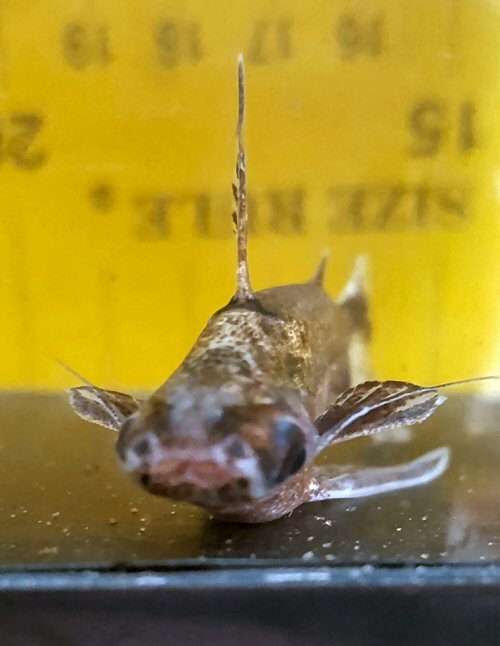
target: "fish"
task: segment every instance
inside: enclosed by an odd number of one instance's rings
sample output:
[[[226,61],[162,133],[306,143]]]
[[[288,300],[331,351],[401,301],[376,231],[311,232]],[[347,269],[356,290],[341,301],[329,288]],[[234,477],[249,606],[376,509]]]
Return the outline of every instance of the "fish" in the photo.
[[[148,399],[140,400],[128,394],[103,389],[83,379],[85,385],[69,389],[69,403],[79,417],[117,432],[116,452],[122,468],[150,494],[199,505],[217,520],[246,523],[265,523],[288,515],[301,505],[326,500],[370,496],[430,483],[444,473],[450,461],[450,447],[439,447],[407,463],[388,466],[333,465],[317,466],[314,461],[325,449],[337,443],[423,422],[446,400],[442,389],[474,379],[423,387],[406,381],[378,381],[370,378],[365,359],[371,330],[363,259],[356,263],[353,275],[336,301],[324,290],[325,256],[309,281],[254,291],[251,285],[247,255],[247,167],[243,133],[245,114],[244,62],[241,54],[238,60],[238,99],[236,183],[232,185],[235,202],[234,221],[237,245],[236,289],[232,298],[212,315],[181,365]]]

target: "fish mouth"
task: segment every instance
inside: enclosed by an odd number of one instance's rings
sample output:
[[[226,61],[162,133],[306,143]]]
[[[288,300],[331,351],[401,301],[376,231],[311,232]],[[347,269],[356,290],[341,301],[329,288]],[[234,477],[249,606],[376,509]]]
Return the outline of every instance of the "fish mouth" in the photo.
[[[231,502],[247,502],[261,498],[267,493],[268,488],[257,455],[249,446],[236,457],[230,455],[229,444],[225,442],[210,445],[188,442],[172,447],[165,446],[155,436],[141,437],[148,440],[148,451],[143,451],[144,446],[127,447],[123,453],[122,466],[150,493],[179,500],[183,500],[204,506],[218,506]]]
[[[207,459],[196,460],[179,458],[175,459],[165,459],[154,465],[149,472],[150,477],[154,480],[164,481],[168,482],[170,486],[177,486],[183,484],[191,484],[205,488],[219,488],[237,478],[239,474],[235,470],[228,467],[224,466],[213,460]]]
[[[233,465],[224,466],[212,459],[199,459],[167,458],[148,469],[142,470],[134,474],[142,486],[152,494],[190,502],[209,507],[219,507],[231,503],[243,503],[250,502],[262,497],[267,491],[259,470],[240,469]]]
[[[145,473],[141,475],[137,474],[137,478],[142,487],[152,494],[158,496],[191,503],[209,509],[215,510],[223,508],[229,505],[252,503],[255,499],[250,493],[250,483],[244,478],[233,478],[224,481],[220,480],[216,485],[213,481],[208,487],[205,480],[202,485],[185,479],[180,480],[175,485],[171,481],[156,477],[152,474]]]

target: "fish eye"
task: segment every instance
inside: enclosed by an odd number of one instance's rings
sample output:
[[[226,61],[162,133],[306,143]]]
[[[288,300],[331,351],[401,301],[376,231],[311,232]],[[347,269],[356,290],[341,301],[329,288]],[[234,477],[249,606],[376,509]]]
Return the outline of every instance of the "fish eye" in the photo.
[[[305,435],[301,426],[297,424],[293,418],[286,417],[279,419],[275,424],[274,435],[276,450],[284,456],[278,476],[278,482],[281,482],[288,477],[297,473],[304,464],[306,460],[305,441]]]
[[[139,457],[144,457],[148,455],[151,451],[151,443],[147,437],[143,437],[136,442],[135,443],[132,448],[135,454]]]
[[[227,441],[225,443],[225,448],[227,453],[231,458],[235,458],[237,459],[245,457],[245,452],[244,447],[240,438],[236,437],[232,437]]]
[[[302,441],[304,435],[301,427],[297,424],[293,418],[287,417],[282,417],[275,422],[274,433],[275,444],[278,450],[286,449],[292,444]]]

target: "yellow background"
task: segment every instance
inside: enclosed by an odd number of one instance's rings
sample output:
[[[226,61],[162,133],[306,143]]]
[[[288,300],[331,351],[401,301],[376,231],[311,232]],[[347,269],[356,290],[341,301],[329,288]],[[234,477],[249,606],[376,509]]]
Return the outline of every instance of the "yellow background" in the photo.
[[[500,289],[499,159],[500,141],[499,4],[485,0],[353,1],[131,1],[5,0],[0,8],[0,388],[57,389],[75,382],[53,359],[59,358],[101,386],[139,389],[156,387],[180,362],[209,315],[229,299],[234,288],[235,252],[230,223],[230,185],[235,164],[236,54],[242,50],[247,60],[247,114],[248,184],[257,206],[250,248],[251,274],[256,288],[308,278],[326,246],[332,250],[326,286],[334,296],[348,278],[355,257],[362,252],[369,257],[374,340],[372,352],[375,371],[380,377],[409,379],[425,383],[499,371]],[[296,233],[283,221],[278,232],[274,228],[283,193],[301,190],[303,197],[303,230]],[[356,226],[338,210],[356,186],[369,194],[361,222]],[[376,226],[380,205],[395,186],[406,191],[384,227]],[[211,230],[200,236],[193,199],[209,199]],[[411,114],[420,106],[428,106],[425,129],[437,133],[430,141],[417,135]],[[39,131],[26,135],[23,114],[40,118]],[[468,202],[464,216],[456,213],[460,199]],[[421,221],[415,214],[420,199],[426,214]]]

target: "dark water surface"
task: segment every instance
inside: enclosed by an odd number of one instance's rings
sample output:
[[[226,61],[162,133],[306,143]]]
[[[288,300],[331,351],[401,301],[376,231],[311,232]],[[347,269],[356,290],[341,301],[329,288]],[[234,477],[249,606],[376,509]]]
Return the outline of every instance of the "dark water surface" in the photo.
[[[0,568],[11,570],[20,567],[126,567],[175,566],[190,564],[210,565],[305,564],[370,564],[493,563],[500,555],[500,403],[493,398],[454,396],[429,421],[415,428],[409,441],[376,443],[371,439],[362,439],[333,447],[322,456],[321,462],[387,464],[405,461],[433,448],[448,444],[453,449],[450,470],[439,480],[426,486],[371,498],[308,504],[284,519],[259,526],[224,524],[211,520],[204,511],[188,505],[155,498],[137,488],[119,468],[114,453],[115,433],[76,419],[63,395],[1,394],[0,415]]]

